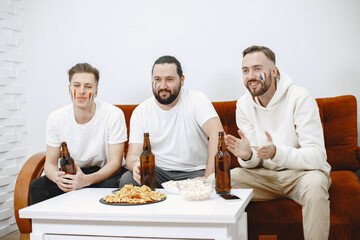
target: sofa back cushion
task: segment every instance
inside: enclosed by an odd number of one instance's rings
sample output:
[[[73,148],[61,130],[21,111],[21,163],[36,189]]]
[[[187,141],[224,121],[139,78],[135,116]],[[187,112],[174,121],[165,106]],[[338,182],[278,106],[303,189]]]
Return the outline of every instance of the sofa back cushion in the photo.
[[[124,112],[126,124],[127,130],[127,134],[129,140],[130,128],[130,120],[133,110],[138,106],[136,105],[114,105],[118,107]],[[126,156],[128,149],[128,141],[126,141],[125,144],[124,152],[126,158]]]
[[[238,128],[236,122],[236,102],[238,101],[227,101],[223,102],[213,102],[213,105],[219,116],[225,132],[232,135],[236,137],[239,137],[238,132],[237,134]],[[229,153],[232,159],[231,164],[231,168],[239,167],[240,166],[236,157],[230,152]]]
[[[325,141],[325,145],[327,153],[328,161],[331,166],[333,171],[342,170],[350,170],[355,171],[360,168],[360,164],[356,157],[357,141],[357,104],[355,96],[338,96],[340,97],[324,98],[320,98],[316,99],[318,105],[324,133]],[[236,101],[225,101],[221,102],[213,102],[213,105],[219,116],[224,129],[226,133],[238,137],[235,113],[236,109]],[[116,105],[124,111],[128,134],[129,137],[129,125],[132,112],[137,105]],[[240,166],[235,155],[230,154],[232,159],[231,168]],[[127,152],[128,146],[128,142],[125,143],[125,155]]]
[[[333,171],[344,170],[350,170],[355,171],[360,168],[360,164],[357,158],[357,154],[356,153],[358,144],[357,117],[357,102],[355,97],[350,95],[316,99],[318,105],[324,132],[325,144],[327,155],[327,160],[331,166]]]

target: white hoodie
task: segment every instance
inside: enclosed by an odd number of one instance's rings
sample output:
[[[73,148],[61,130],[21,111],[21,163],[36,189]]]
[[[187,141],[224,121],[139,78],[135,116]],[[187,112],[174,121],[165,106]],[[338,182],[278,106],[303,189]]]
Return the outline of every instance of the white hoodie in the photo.
[[[274,95],[266,107],[261,106],[257,97],[254,99],[248,91],[237,101],[236,118],[238,128],[242,130],[249,140],[252,148],[253,154],[252,158],[247,161],[238,158],[240,165],[246,168],[253,168],[258,167],[261,163],[264,168],[277,170],[286,169],[319,170],[329,173],[331,168],[326,159],[326,151],[324,145],[324,139],[322,125],[320,119],[318,106],[315,100],[306,89],[293,85],[292,78],[281,72],[281,77],[277,82],[277,89]],[[273,159],[260,159],[256,157],[256,149],[264,145],[267,139],[265,134],[265,130],[269,132],[276,147],[276,153]]]

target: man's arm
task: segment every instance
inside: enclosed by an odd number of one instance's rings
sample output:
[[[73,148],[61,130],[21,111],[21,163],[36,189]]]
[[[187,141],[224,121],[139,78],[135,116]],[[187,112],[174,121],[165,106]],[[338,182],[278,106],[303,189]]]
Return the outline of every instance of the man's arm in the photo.
[[[314,98],[309,93],[304,96],[298,97],[296,100],[296,105],[293,118],[294,118],[295,128],[298,138],[300,148],[284,145],[276,146],[276,153],[272,160],[274,162],[279,166],[291,169],[321,169],[326,171],[330,171],[330,166],[326,161],[326,152],[324,144],[324,140],[323,131],[319,114],[318,106]]]
[[[143,144],[139,143],[130,143],[126,159],[126,164],[127,168],[131,171],[133,171],[133,177],[136,182],[140,184],[141,184],[140,167],[140,156],[143,150]]]
[[[68,185],[67,185],[69,190],[73,190],[82,188],[102,181],[107,179],[115,174],[119,172],[122,165],[122,161],[124,148],[125,143],[120,143],[116,144],[108,144],[108,156],[107,163],[98,171],[91,174],[84,174],[77,165],[77,171],[75,175],[68,175],[65,181]]]
[[[249,112],[246,101],[245,96],[243,96],[237,101],[236,108],[236,123],[239,129],[238,134],[240,138],[233,136],[225,136],[225,141],[228,147],[230,146],[230,142],[234,142],[233,143],[232,149],[229,149],[234,155],[238,157],[238,161],[242,168],[256,168],[262,163],[262,159],[258,158],[257,153],[258,146],[257,145],[255,130],[253,123],[253,120],[248,118],[253,115]]]
[[[105,180],[118,173],[121,169],[124,152],[125,141],[127,140],[126,133],[126,124],[124,115],[121,109],[115,107],[114,109],[110,110],[108,119],[107,120],[107,127],[109,131],[107,138],[107,161],[105,165],[99,170],[93,173],[89,174],[84,174],[78,166],[76,175],[73,175],[68,178],[75,180],[72,183],[74,189],[78,189],[100,182]]]
[[[58,164],[59,157],[60,153],[60,147],[52,147],[47,145],[46,152],[46,158],[44,167],[44,171],[47,178],[56,183],[56,179],[59,171]]]
[[[108,144],[108,157],[107,162],[100,170],[96,172],[91,174],[85,175],[88,179],[86,182],[85,186],[91,185],[105,180],[119,172],[121,168],[124,150],[125,143],[119,143],[117,144]]]
[[[58,187],[62,190],[66,192],[69,191],[68,186],[64,178],[65,174],[63,171],[59,171],[58,164],[59,157],[60,153],[60,147],[52,147],[47,145],[46,152],[46,158],[44,167],[44,171],[47,178],[56,183]]]
[[[228,133],[225,137],[225,142],[228,150],[232,153],[237,157],[245,160],[248,161],[250,160],[252,156],[252,152],[249,141],[242,131],[238,129],[238,133],[240,137],[241,138],[237,138],[229,134]]]
[[[203,124],[202,128],[203,130],[206,134],[209,140],[208,141],[208,158],[205,172],[204,176],[207,177],[215,171],[214,158],[217,151],[218,141],[218,133],[224,130],[220,121],[219,117],[213,117],[208,120]]]

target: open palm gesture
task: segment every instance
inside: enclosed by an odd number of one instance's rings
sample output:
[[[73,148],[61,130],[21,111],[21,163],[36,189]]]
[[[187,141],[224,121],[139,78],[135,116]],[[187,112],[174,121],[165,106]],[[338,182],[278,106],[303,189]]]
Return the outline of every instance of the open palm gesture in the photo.
[[[248,139],[241,130],[238,130],[238,135],[239,133],[240,138],[237,138],[231,135],[226,135],[225,139],[225,143],[227,147],[228,150],[233,153],[236,157],[240,157],[240,158],[245,160],[250,159],[251,155],[251,152],[250,143]]]

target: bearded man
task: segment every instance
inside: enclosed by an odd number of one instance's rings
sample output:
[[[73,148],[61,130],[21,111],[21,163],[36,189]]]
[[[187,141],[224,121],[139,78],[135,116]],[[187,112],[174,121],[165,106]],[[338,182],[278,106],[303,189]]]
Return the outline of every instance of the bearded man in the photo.
[[[132,114],[130,122],[130,127],[129,148],[126,159],[126,166],[130,171],[121,176],[120,183],[120,187],[130,183],[137,185],[141,185],[140,172],[140,156],[143,150],[143,145],[144,133],[149,133],[151,145],[151,150],[155,157],[156,184],[159,188],[162,183],[171,180],[179,180],[200,177],[207,177],[214,172],[214,157],[217,151],[218,137],[218,132],[223,131],[223,128],[217,113],[209,99],[201,92],[195,90],[183,89],[184,81],[184,77],[180,62],[174,56],[163,56],[155,61],[152,70],[152,90],[154,96],[149,98],[136,107]]]
[[[293,80],[287,75],[279,70],[276,65],[275,54],[269,48],[261,46],[251,46],[243,51],[242,71],[244,83],[248,90],[237,102],[236,119],[240,138],[228,135],[225,140],[229,150],[238,157],[238,161],[242,168],[231,169],[231,180],[233,188],[254,188],[253,200],[261,201],[279,198],[288,198],[292,199],[302,206],[304,240],[313,240],[328,239],[330,223],[330,207],[328,190],[331,183],[329,173],[331,168],[327,161],[322,125],[320,119],[318,106],[315,100],[307,90],[293,84]]]

